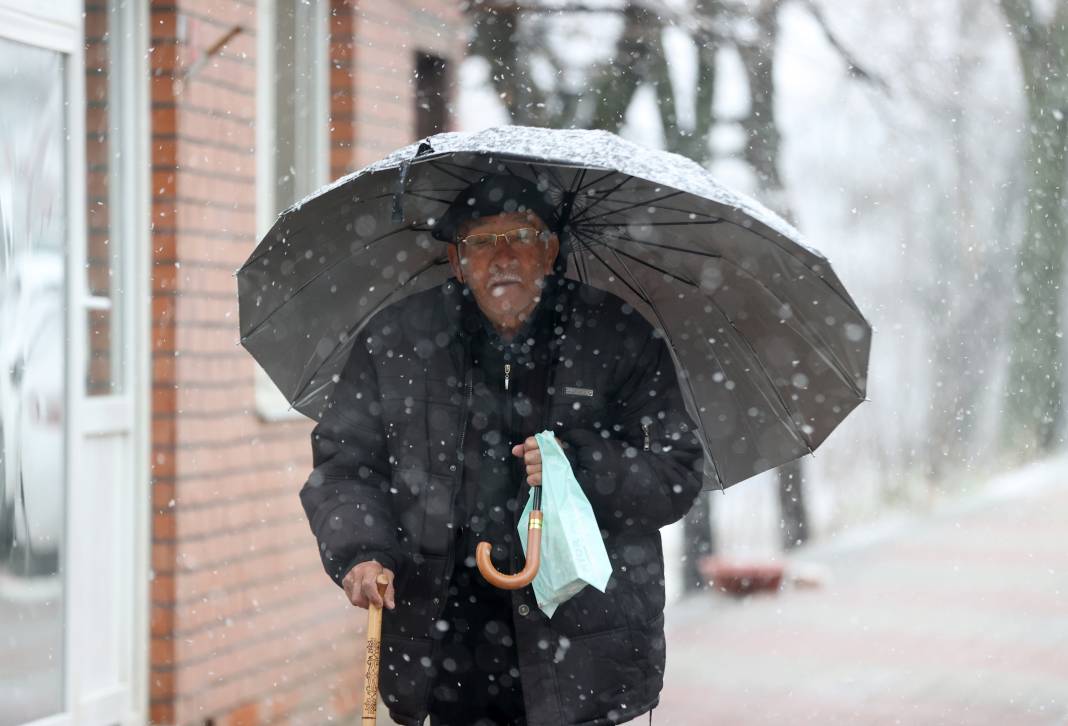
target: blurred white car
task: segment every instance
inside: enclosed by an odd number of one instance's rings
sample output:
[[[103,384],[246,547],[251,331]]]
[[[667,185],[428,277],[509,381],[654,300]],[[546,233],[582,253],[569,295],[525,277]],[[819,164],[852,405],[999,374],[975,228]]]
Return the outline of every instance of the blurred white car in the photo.
[[[59,253],[37,251],[7,258],[0,266],[0,561],[6,561],[10,573],[25,576],[55,574],[58,570],[58,560],[63,540],[66,492],[65,483],[65,284],[64,261]]]

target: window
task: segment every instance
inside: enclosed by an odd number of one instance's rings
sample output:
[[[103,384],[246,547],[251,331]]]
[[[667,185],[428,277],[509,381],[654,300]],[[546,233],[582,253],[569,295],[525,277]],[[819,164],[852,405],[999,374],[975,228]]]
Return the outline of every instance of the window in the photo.
[[[258,240],[268,231],[278,213],[329,181],[329,55],[328,0],[260,0],[257,57],[257,204]],[[256,367],[255,398],[257,412],[265,419],[301,418],[262,370]]]
[[[447,130],[448,113],[447,108],[447,74],[446,61],[437,56],[420,52],[416,54],[415,98],[416,138],[421,139]]]
[[[132,216],[114,213],[130,195],[124,186],[134,175],[124,172],[123,164],[128,164],[133,155],[122,153],[122,137],[118,132],[126,111],[120,103],[124,95],[118,85],[122,76],[113,71],[113,49],[115,36],[108,24],[116,10],[106,3],[89,1],[85,5],[86,94],[87,246],[86,255],[87,293],[87,369],[85,375],[86,393],[91,396],[122,394],[123,374],[122,266],[121,247],[128,230],[123,228],[123,220],[132,220]]]

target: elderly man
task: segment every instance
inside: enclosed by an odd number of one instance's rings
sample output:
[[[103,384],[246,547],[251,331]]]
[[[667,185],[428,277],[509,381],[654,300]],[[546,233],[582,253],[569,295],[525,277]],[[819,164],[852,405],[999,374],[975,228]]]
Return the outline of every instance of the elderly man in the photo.
[[[385,594],[380,689],[394,721],[415,726],[429,714],[431,726],[615,724],[651,710],[659,700],[665,660],[663,629],[664,569],[659,529],[683,517],[700,489],[701,455],[665,343],[639,313],[611,294],[562,277],[558,205],[535,186],[512,177],[488,177],[463,190],[432,232],[446,243],[453,279],[383,309],[362,329],[336,388],[334,401],[312,433],[314,470],[300,494],[327,571],[357,607],[383,604],[373,582],[384,571],[391,583]],[[540,485],[541,461],[533,433],[553,429],[596,515],[614,569],[605,594],[589,586],[558,608],[550,621],[537,607],[531,587],[506,592],[488,585],[475,567],[475,545],[482,540],[493,543],[493,562],[502,572],[518,572],[524,562],[516,526],[531,485]]]

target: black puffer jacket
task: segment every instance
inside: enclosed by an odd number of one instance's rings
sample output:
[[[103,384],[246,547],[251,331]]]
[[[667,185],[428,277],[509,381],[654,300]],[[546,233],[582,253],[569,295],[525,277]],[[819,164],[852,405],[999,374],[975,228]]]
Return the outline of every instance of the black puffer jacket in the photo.
[[[542,326],[553,363],[545,393],[544,424],[563,440],[575,474],[592,505],[614,570],[605,594],[589,586],[557,609],[551,621],[537,608],[531,587],[512,592],[512,602],[527,720],[529,726],[596,725],[625,722],[657,705],[665,666],[663,557],[659,528],[682,518],[700,490],[701,453],[678,389],[675,370],[666,345],[639,313],[615,296],[576,282],[550,275],[546,303],[552,304],[551,326]],[[361,332],[328,407],[312,434],[314,469],[300,496],[328,573],[338,584],[353,565],[373,558],[396,572],[397,607],[384,616],[380,689],[393,719],[402,724],[423,724],[433,672],[433,628],[442,610],[453,563],[456,528],[463,522],[462,457],[478,454],[467,433],[471,383],[468,338],[472,303],[463,287],[452,280],[405,299],[380,312]],[[522,567],[522,550],[517,548],[513,566]],[[525,503],[528,489],[524,482],[518,500]]]

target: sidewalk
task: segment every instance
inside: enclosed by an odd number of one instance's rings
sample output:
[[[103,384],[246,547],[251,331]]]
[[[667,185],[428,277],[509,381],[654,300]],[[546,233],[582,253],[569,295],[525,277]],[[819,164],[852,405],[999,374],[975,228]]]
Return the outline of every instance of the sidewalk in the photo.
[[[794,561],[826,565],[832,580],[820,590],[786,590],[776,596],[758,596],[739,601],[710,593],[689,598],[667,611],[667,671],[661,703],[652,716],[655,726],[689,726],[751,724],[988,724],[993,725],[1068,724],[1068,460],[1062,457],[1001,479],[977,499],[867,537],[865,542],[836,541],[804,551]]]

